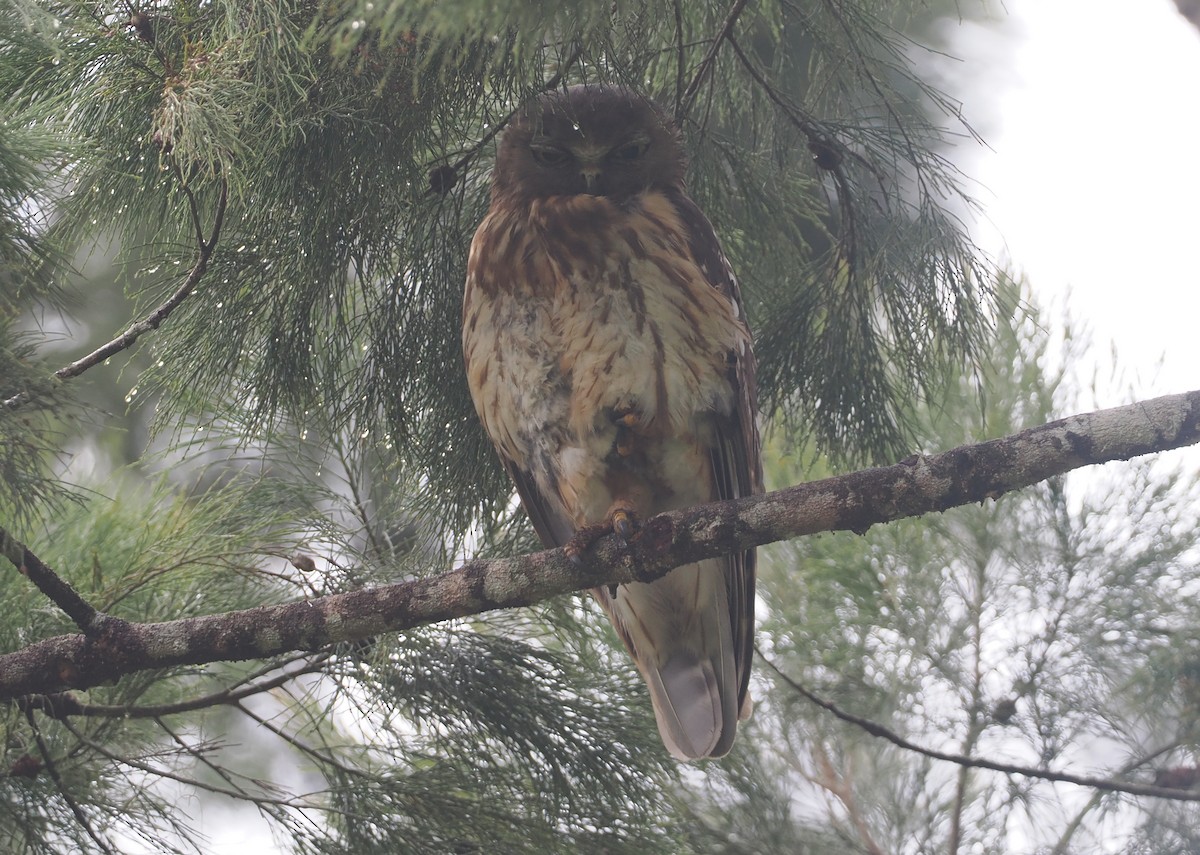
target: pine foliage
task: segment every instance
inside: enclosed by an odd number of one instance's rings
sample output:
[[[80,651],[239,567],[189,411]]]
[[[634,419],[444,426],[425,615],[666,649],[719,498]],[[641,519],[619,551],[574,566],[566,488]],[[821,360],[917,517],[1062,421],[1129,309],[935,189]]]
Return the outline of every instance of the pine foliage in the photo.
[[[465,554],[513,554],[533,544],[466,395],[458,337],[467,246],[486,206],[493,142],[514,109],[542,90],[584,80],[623,83],[655,95],[679,120],[692,158],[691,189],[715,223],[742,282],[756,335],[765,416],[798,442],[808,438],[839,461],[885,457],[909,446],[919,427],[910,405],[977,361],[997,314],[986,264],[956,218],[970,203],[937,147],[950,134],[970,134],[953,105],[916,79],[890,3],[805,1],[761,4],[660,2],[484,3],[473,0],[161,0],[143,3],[10,0],[0,12],[0,520],[99,606],[129,620],[183,618],[440,571]],[[172,806],[182,792],[253,805],[295,852],[710,851],[693,827],[689,775],[663,759],[641,686],[594,610],[576,599],[293,658],[144,675],[70,699],[88,708],[8,707],[1,722],[0,838],[10,851],[204,850],[203,830]],[[71,627],[24,583],[3,586],[9,649]],[[96,325],[117,297],[101,284],[113,278],[134,307],[125,321],[66,351],[51,346],[70,292],[74,314]],[[785,832],[786,802],[759,780],[752,803],[767,827]],[[129,395],[88,399],[105,364],[127,373]],[[129,329],[138,342],[73,368],[67,364]],[[723,828],[736,780],[710,804],[709,824]],[[116,430],[145,446],[128,459],[109,459]]]
[[[744,284],[759,333],[764,399],[837,454],[894,452],[906,437],[899,403],[938,379],[944,358],[974,354],[985,328],[988,300],[979,258],[947,206],[962,199],[953,171],[932,149],[941,132],[919,111],[903,44],[869,8],[821,3],[742,10],[726,44],[714,41],[729,10],[708,4],[489,5],[474,3],[176,3],[95,13],[87,5],[54,5],[42,39],[15,38],[7,51],[8,103],[19,124],[45,129],[75,152],[55,166],[63,192],[54,199],[51,237],[75,251],[89,241],[116,241],[131,291],[148,310],[178,286],[228,196],[219,243],[201,283],[150,344],[157,358],[141,389],[163,391],[159,425],[248,413],[255,434],[269,435],[285,424],[332,433],[346,430],[440,482],[430,504],[451,531],[503,508],[506,488],[475,421],[462,383],[457,329],[466,245],[485,205],[491,139],[514,107],[547,84],[598,79],[631,83],[662,98],[679,117],[694,155],[693,186],[724,237]]]

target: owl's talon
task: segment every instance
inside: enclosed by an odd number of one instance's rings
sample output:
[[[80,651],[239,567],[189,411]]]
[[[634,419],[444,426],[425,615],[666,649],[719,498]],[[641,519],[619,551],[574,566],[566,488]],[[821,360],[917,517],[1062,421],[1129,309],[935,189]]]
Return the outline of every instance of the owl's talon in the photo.
[[[633,534],[636,524],[631,512],[624,509],[618,509],[612,513],[612,531],[624,542]]]
[[[640,425],[641,421],[637,413],[633,409],[614,415],[613,421],[617,428],[616,438],[613,447],[619,457],[626,458],[632,455],[635,449],[633,429]]]
[[[615,444],[615,449],[620,457],[628,457],[632,455],[634,451],[633,439],[630,433],[623,428],[618,430],[617,438]]]
[[[616,536],[622,546],[626,546],[629,538],[637,531],[637,520],[633,511],[623,507],[619,507],[610,512],[606,522],[592,524],[581,527],[573,534],[564,546],[564,552],[568,560],[573,564],[578,565],[582,563],[582,555],[589,550],[602,538],[611,534]]]
[[[581,527],[572,535],[564,546],[564,551],[569,561],[573,564],[578,565],[582,563],[582,555],[586,552],[601,538],[614,532],[610,523],[598,523]]]

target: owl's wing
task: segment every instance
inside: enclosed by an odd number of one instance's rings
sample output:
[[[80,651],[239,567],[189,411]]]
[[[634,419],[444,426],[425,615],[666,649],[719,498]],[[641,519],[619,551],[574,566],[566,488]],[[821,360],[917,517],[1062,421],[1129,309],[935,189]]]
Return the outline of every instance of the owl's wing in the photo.
[[[526,511],[540,540],[548,548],[564,546],[574,533],[574,527],[561,509],[561,504],[546,497],[538,487],[535,479],[530,471],[501,454],[502,462],[506,471],[515,485],[523,507]]]
[[[760,440],[756,422],[757,404],[756,363],[752,348],[747,346],[742,353],[732,355],[728,377],[736,395],[735,406],[729,415],[718,420],[716,442],[710,451],[716,498],[734,499],[764,492]],[[744,718],[749,712],[745,705],[754,641],[754,625],[756,553],[751,549],[728,557],[726,579],[734,648],[734,660],[739,682],[738,702]],[[690,251],[708,282],[726,296],[736,308],[738,318],[745,323],[746,318],[739,286],[712,226],[705,215],[685,193],[679,191],[671,196],[687,233]]]

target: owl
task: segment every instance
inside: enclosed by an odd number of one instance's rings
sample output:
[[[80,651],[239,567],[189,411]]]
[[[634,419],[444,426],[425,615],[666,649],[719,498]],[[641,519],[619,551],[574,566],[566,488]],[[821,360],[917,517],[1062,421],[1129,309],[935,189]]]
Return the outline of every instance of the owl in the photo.
[[[601,533],[635,537],[639,521],[664,511],[762,492],[762,474],[756,412],[755,359],[738,286],[708,219],[686,193],[686,160],[677,128],[655,103],[631,90],[615,86],[581,85],[545,94],[516,113],[498,144],[489,209],[470,247],[463,313],[463,344],[468,383],[476,410],[543,544],[579,552]],[[748,685],[754,630],[755,552],[750,550],[677,568],[655,582],[608,586],[593,590],[648,686],[662,742],[680,760],[723,756],[733,744],[738,720],[749,714]]]

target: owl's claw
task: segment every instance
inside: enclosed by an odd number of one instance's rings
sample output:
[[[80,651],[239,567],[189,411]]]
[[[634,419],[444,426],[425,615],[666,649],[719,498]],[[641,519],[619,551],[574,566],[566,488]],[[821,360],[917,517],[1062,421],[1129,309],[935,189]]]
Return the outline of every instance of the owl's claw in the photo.
[[[634,438],[633,429],[640,424],[640,419],[635,411],[630,410],[616,416],[613,420],[617,427],[617,434],[614,446],[617,453],[620,457],[630,457],[634,451]]]
[[[564,546],[564,551],[568,560],[577,565],[581,563],[581,556],[587,551],[601,538],[613,532],[611,524],[607,523],[597,523],[584,526],[576,530]]]
[[[592,547],[600,539],[610,534],[615,535],[624,547],[627,543],[628,539],[635,533],[638,527],[636,516],[632,510],[623,506],[618,506],[610,512],[608,521],[584,526],[577,530],[563,547],[566,557],[574,564],[580,564],[582,555]]]
[[[631,512],[626,509],[622,508],[614,511],[611,517],[612,523],[612,531],[623,541],[627,541],[634,531],[636,526],[635,520]]]

